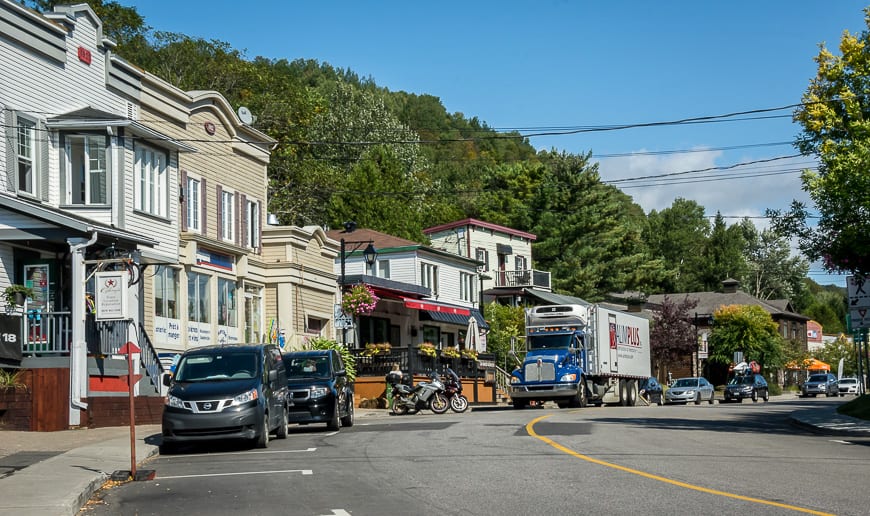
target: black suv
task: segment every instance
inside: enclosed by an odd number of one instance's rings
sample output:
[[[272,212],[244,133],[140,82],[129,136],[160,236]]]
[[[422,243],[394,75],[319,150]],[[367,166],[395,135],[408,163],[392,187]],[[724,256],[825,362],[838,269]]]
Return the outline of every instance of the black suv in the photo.
[[[274,432],[278,438],[286,438],[288,426],[287,405],[287,377],[281,354],[278,346],[263,344],[209,346],[190,349],[180,357],[174,375],[164,377],[164,383],[169,387],[162,419],[162,453],[171,452],[177,443],[225,438],[249,439],[258,447],[267,448],[270,433]]]
[[[723,394],[725,402],[734,401],[741,402],[746,398],[751,398],[753,402],[757,402],[759,398],[766,402],[769,400],[769,389],[766,381],[761,374],[746,374],[744,375],[734,375],[726,386]]]
[[[348,381],[347,373],[341,355],[335,350],[290,351],[282,355],[287,368],[289,421],[293,423],[305,424],[324,421],[329,429],[336,430],[341,426],[352,427],[354,420],[354,394],[352,382]]]

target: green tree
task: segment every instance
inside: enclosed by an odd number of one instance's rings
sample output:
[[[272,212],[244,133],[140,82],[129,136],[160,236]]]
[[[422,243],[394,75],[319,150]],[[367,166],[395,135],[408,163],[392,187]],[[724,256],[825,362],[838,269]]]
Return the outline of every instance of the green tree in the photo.
[[[522,363],[523,354],[515,354],[514,350],[524,349],[523,338],[525,330],[525,313],[523,308],[506,306],[495,303],[490,303],[484,306],[485,318],[490,327],[487,337],[487,342],[486,346],[487,352],[495,354],[495,363],[509,372]]]
[[[803,155],[819,157],[818,170],[805,170],[802,174],[802,188],[809,194],[818,216],[813,226],[809,225],[810,213],[805,204],[794,201],[788,213],[772,210],[768,213],[775,217],[775,225],[787,234],[797,236],[801,250],[812,260],[821,260],[824,267],[832,271],[847,271],[863,275],[870,274],[870,192],[870,108],[870,97],[867,93],[870,82],[870,54],[867,50],[870,43],[870,30],[854,36],[845,30],[840,43],[840,56],[835,56],[822,44],[817,59],[817,75],[811,81],[794,116],[803,130],[794,143]],[[865,8],[865,24],[870,29],[870,8]]]
[[[741,284],[746,292],[759,299],[791,299],[799,295],[804,288],[803,280],[809,269],[809,264],[799,256],[792,256],[788,240],[771,229],[765,229],[759,233],[750,219],[745,219],[741,224],[746,245],[744,252],[747,273],[741,278]]]
[[[838,369],[840,359],[844,359],[843,376],[857,376],[857,353],[855,345],[847,339],[845,335],[840,335],[836,340],[827,344],[821,349],[815,352],[815,357],[831,366],[831,372],[836,374]]]
[[[704,290],[720,290],[722,281],[729,278],[738,279],[745,275],[746,264],[743,252],[745,245],[745,240],[742,233],[742,228],[738,225],[727,226],[721,214],[717,212],[710,236],[703,251],[703,260],[701,268],[701,279]]]
[[[714,321],[709,339],[710,351],[709,360],[723,364],[731,364],[735,352],[741,351],[745,361],[757,361],[765,371],[783,366],[783,341],[778,333],[778,326],[767,312],[757,305],[726,305],[714,311]]]
[[[653,210],[647,215],[647,226],[644,231],[644,239],[650,247],[650,252],[653,257],[662,259],[666,273],[659,288],[665,292],[691,292],[701,290],[704,285],[699,277],[703,262],[703,252],[711,228],[703,207],[693,201],[677,197],[670,207],[664,209],[660,212]]]
[[[658,378],[664,381],[663,373],[670,370],[673,365],[683,360],[685,356],[690,355],[698,349],[698,342],[690,311],[697,306],[697,300],[690,299],[686,296],[681,300],[674,300],[666,295],[663,299],[661,305],[654,315],[650,332],[651,358]]]

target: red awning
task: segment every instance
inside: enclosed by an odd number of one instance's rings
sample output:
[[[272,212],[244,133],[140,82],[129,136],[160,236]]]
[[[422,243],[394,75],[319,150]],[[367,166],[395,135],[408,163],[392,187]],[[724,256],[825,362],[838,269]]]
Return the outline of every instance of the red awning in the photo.
[[[405,307],[420,310],[466,316],[470,316],[471,312],[469,309],[458,307],[443,305],[426,301],[408,298],[403,298]]]

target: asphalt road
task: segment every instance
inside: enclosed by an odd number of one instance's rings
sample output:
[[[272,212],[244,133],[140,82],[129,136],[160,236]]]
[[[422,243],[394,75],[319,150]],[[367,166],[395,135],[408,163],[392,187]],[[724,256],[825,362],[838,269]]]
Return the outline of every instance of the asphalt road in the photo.
[[[466,412],[462,414],[369,417],[337,433],[318,426],[294,427],[288,439],[272,442],[266,451],[222,444],[184,449],[181,454],[155,457],[146,467],[157,470],[154,481],[133,482],[103,490],[81,513],[86,515],[147,514],[373,515],[614,514],[723,514],[764,515],[796,513],[862,515],[867,513],[866,479],[870,477],[870,442],[814,435],[791,426],[786,418],[793,411],[839,400],[788,398],[756,403],[647,407],[610,407],[560,410],[555,408]]]

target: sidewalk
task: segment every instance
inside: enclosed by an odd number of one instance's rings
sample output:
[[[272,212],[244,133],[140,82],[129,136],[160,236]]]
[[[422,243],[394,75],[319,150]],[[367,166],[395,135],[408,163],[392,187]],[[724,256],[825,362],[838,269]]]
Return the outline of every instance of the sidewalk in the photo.
[[[0,516],[13,516],[76,515],[79,510],[115,471],[129,471],[131,467],[130,434],[129,426],[52,432],[32,432],[0,431]],[[792,424],[820,434],[859,437],[870,437],[870,422],[838,414],[834,407],[794,411],[790,417]],[[156,454],[160,440],[160,425],[141,425],[136,427],[136,453],[137,471],[148,469],[147,464],[140,465],[148,458]],[[388,416],[388,410],[368,409],[357,409],[356,419]],[[472,407],[472,411],[492,409],[497,407]]]

